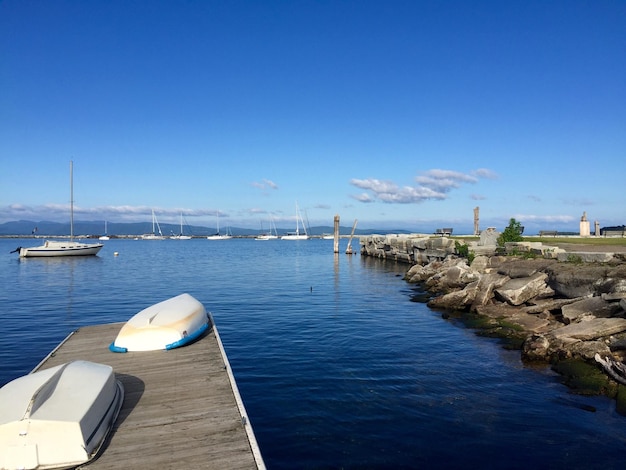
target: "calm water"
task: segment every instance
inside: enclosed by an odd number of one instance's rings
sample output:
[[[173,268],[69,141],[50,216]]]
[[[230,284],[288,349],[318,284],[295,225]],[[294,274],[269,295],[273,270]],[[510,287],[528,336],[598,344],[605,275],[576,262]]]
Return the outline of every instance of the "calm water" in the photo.
[[[203,239],[187,241],[108,241],[98,257],[75,259],[19,259],[9,252],[18,245],[31,246],[34,240],[0,240],[0,325],[0,385],[29,371],[72,330],[84,325],[124,321],[147,306],[186,291],[201,301],[214,316],[265,460],[269,469],[370,468],[480,468],[623,469],[626,462],[626,418],[617,414],[611,399],[572,396],[553,373],[523,367],[518,352],[504,351],[496,341],[475,336],[473,332],[445,320],[424,305],[410,301],[415,289],[401,279],[408,266],[345,254],[345,239],[337,256],[332,253],[332,241],[233,240],[213,241]],[[596,412],[584,411],[581,405],[595,406]]]

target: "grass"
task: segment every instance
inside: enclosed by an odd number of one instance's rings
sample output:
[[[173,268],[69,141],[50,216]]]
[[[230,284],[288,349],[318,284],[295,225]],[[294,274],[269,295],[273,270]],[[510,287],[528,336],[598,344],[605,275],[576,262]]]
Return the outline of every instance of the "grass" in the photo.
[[[616,237],[607,238],[601,237],[541,237],[535,236],[537,237],[528,236],[530,237],[524,237],[524,241],[533,242],[543,242],[544,244],[557,243],[576,244],[602,246],[626,246],[626,238]]]
[[[548,245],[552,243],[575,244],[602,246],[626,246],[626,237],[612,237],[608,238],[602,237],[550,237],[528,236],[524,236],[522,241],[531,242],[541,242]],[[480,237],[472,236],[462,236],[450,237],[455,238],[469,242],[470,241],[478,241]]]

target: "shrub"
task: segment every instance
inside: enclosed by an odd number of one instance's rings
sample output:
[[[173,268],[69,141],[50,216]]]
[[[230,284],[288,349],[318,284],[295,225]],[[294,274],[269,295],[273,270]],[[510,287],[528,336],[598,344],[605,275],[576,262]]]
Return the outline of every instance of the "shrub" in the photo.
[[[500,235],[497,240],[498,246],[504,246],[506,242],[519,242],[523,240],[522,233],[523,229],[520,222],[517,221],[513,218],[511,218],[508,225]]]
[[[455,250],[458,255],[467,259],[469,264],[470,266],[475,257],[474,253],[469,251],[469,246],[465,244],[462,244],[457,241],[455,241]]]

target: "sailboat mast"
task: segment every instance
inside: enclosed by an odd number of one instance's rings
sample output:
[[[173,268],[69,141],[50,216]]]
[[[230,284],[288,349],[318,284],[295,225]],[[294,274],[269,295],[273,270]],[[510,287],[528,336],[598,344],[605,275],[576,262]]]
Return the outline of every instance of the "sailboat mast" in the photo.
[[[296,204],[296,235],[299,236],[299,211],[297,201]]]
[[[73,222],[73,168],[73,162],[74,161],[70,160],[70,239],[72,242],[74,237]]]

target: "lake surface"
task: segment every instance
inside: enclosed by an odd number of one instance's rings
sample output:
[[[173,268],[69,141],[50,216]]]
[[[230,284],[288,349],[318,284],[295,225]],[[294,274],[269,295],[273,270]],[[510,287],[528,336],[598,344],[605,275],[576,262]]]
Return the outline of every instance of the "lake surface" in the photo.
[[[226,240],[107,241],[97,258],[19,259],[13,248],[39,244],[34,240],[1,240],[0,245],[0,385],[31,371],[69,333],[80,326],[125,321],[144,307],[187,291],[211,311],[225,347],[266,464],[271,469],[360,469],[364,468],[623,469],[626,462],[626,418],[616,413],[614,401],[601,397],[583,397],[570,394],[552,371],[524,367],[517,351],[505,351],[496,340],[479,337],[461,325],[446,320],[425,305],[410,301],[417,288],[401,280],[409,265],[344,254],[346,241],[342,239],[338,256],[334,254],[331,240],[286,241]]]

